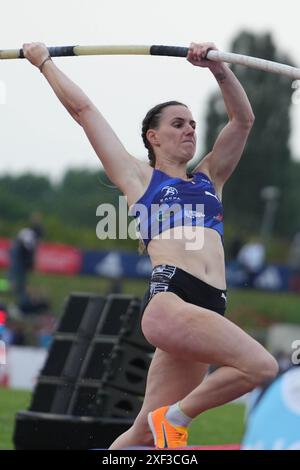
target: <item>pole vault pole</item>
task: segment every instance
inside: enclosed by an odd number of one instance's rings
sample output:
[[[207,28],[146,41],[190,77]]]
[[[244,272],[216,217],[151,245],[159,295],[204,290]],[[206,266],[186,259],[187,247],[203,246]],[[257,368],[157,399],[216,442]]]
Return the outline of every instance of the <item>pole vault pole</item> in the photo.
[[[186,57],[188,53],[188,48],[184,47],[157,45],[148,46],[130,45],[98,45],[93,46],[68,46],[48,47],[50,57],[74,56],[91,55],[146,55],[161,56]],[[251,68],[258,69],[267,72],[283,75],[289,77],[294,80],[300,79],[300,69],[292,66],[250,56],[214,50],[210,50],[207,55],[207,59],[218,62],[223,62],[241,65]],[[0,50],[0,59],[20,59],[24,58],[23,49]]]

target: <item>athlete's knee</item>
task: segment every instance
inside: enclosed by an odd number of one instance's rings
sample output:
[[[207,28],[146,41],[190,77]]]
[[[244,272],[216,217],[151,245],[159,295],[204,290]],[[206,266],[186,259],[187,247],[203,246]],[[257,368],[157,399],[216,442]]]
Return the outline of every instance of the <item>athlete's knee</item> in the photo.
[[[260,368],[259,377],[260,378],[262,382],[260,383],[274,379],[277,375],[279,371],[279,367],[277,362],[273,356],[267,352],[266,351],[265,357],[261,360],[260,364]]]
[[[253,386],[259,386],[273,379],[277,376],[279,369],[278,363],[272,355],[265,350],[265,354],[260,354],[257,358],[256,356],[248,369],[248,377]]]

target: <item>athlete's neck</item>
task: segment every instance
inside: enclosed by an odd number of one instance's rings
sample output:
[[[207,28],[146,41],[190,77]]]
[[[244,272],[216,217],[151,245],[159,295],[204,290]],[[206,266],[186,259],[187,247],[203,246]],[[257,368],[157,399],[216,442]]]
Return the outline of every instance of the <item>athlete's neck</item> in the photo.
[[[189,180],[189,178],[187,176],[187,171],[186,167],[177,167],[166,165],[157,164],[155,167],[155,169],[159,170],[165,173],[170,176],[175,178],[179,178],[185,180]]]

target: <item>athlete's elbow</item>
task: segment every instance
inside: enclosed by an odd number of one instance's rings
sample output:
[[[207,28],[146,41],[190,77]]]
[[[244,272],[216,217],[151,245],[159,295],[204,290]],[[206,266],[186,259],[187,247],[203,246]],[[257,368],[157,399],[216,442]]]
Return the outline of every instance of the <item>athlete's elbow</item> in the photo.
[[[75,106],[74,107],[74,111],[79,115],[89,112],[93,107],[93,104],[89,101],[85,101],[81,103],[79,103]]]
[[[246,119],[246,124],[251,128],[254,124],[255,120],[255,116],[252,110],[251,109],[251,113],[250,111],[249,114]]]
[[[69,111],[72,116],[77,123],[82,126],[86,115],[91,111],[93,105],[89,102],[85,102],[85,103],[75,105],[70,108]]]
[[[79,115],[73,112],[72,111],[71,115],[76,122],[81,126],[82,126],[82,123]]]
[[[73,107],[69,106],[66,105],[65,107],[68,112],[73,119],[80,125],[82,126],[82,125],[79,114],[75,111]]]
[[[238,117],[234,119],[237,125],[242,128],[244,129],[248,129],[250,130],[254,124],[255,120],[255,116],[252,111],[245,115]]]

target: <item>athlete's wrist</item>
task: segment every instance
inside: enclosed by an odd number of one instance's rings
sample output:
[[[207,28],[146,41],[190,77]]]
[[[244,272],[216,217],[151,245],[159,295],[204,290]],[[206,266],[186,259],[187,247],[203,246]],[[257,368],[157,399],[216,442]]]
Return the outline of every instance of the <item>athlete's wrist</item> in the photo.
[[[226,64],[218,62],[211,61],[210,65],[209,66],[210,71],[215,75],[221,73],[226,73],[228,68]]]

